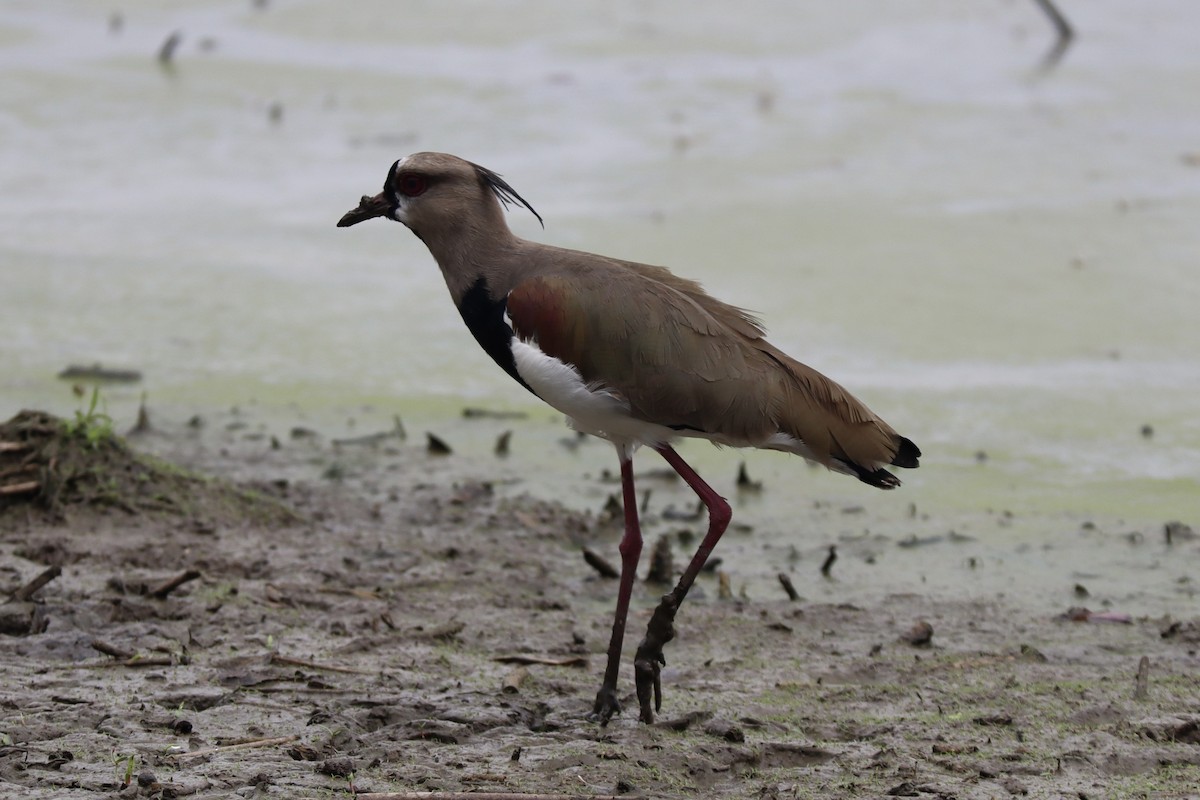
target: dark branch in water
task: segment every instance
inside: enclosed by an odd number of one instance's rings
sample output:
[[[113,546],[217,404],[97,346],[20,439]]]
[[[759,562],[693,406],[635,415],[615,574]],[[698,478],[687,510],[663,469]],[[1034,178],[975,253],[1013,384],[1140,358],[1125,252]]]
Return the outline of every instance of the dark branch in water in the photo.
[[[1050,71],[1060,62],[1074,39],[1074,31],[1070,23],[1054,4],[1053,0],[1034,0],[1051,21],[1056,31],[1056,41],[1043,58],[1041,64],[1042,71]]]

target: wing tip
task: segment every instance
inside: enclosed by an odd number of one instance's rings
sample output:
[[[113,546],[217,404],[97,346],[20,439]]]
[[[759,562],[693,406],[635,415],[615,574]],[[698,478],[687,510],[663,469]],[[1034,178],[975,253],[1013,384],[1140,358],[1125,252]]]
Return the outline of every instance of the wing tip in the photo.
[[[874,487],[886,490],[897,488],[902,484],[901,480],[888,470],[881,468],[870,469],[843,459],[836,459],[839,465],[843,466],[847,472],[853,475],[863,482]],[[897,436],[897,449],[889,465],[904,468],[915,468],[919,467],[920,450],[915,443],[905,437]]]

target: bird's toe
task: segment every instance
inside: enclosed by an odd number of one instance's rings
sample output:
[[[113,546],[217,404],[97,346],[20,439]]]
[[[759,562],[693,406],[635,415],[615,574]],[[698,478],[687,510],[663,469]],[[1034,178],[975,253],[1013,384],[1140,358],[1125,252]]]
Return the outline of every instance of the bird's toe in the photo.
[[[599,722],[601,726],[606,726],[613,715],[620,713],[620,704],[616,695],[615,687],[602,686],[597,694],[592,713],[589,718]]]
[[[644,658],[640,657],[635,660],[635,680],[640,709],[639,717],[640,721],[648,724],[654,722],[656,712],[661,709],[661,668],[665,661],[660,652],[657,657]]]

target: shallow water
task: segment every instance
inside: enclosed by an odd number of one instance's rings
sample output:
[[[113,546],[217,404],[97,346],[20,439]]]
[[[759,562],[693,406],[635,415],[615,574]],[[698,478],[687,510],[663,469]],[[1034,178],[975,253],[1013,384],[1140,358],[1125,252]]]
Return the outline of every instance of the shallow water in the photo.
[[[1146,559],[1175,568],[1169,554],[1099,548],[1078,526],[1094,518],[1112,535],[1137,529],[1155,538],[1164,520],[1200,521],[1200,338],[1196,326],[1200,295],[1200,54],[1192,41],[1200,10],[1189,2],[1096,2],[1071,10],[1080,38],[1054,72],[1038,71],[1051,31],[1032,3],[961,4],[928,0],[893,9],[741,3],[736,15],[683,3],[464,4],[449,16],[440,4],[338,3],[124,2],[119,30],[111,30],[111,4],[26,0],[0,9],[4,193],[0,193],[0,416],[31,405],[69,414],[79,403],[53,374],[71,362],[143,369],[144,383],[104,391],[110,413],[130,422],[143,390],[156,413],[179,420],[196,410],[250,405],[284,425],[301,414],[332,434],[403,415],[412,428],[456,429],[463,449],[487,452],[494,427],[454,425],[461,404],[527,408],[528,399],[474,347],[422,245],[401,228],[381,222],[340,231],[333,224],[364,193],[375,193],[393,159],[420,148],[452,151],[501,171],[548,221],[513,212],[512,227],[529,238],[670,266],[730,301],[761,313],[777,344],[848,385],[927,453],[901,493],[874,493],[769,454],[750,459],[769,492],[741,511],[760,531],[789,531],[819,497],[835,508],[863,504],[871,519],[817,515],[797,547],[812,556],[840,536],[853,552],[864,529],[898,538],[957,530],[975,535],[996,565],[994,581],[960,559],[890,547],[888,578],[846,576],[842,590],[902,590],[916,571],[946,586],[1059,595],[1070,570],[1113,582],[1112,598],[1152,612],[1176,607],[1183,567],[1163,579],[1139,572]],[[603,444],[567,455],[547,412],[536,411],[506,468],[542,491],[590,505],[577,480],[612,460]],[[739,456],[690,445],[687,450],[726,492]],[[786,543],[727,544],[761,576]],[[153,57],[172,30],[184,37],[170,68]],[[909,502],[931,519],[907,518]]]

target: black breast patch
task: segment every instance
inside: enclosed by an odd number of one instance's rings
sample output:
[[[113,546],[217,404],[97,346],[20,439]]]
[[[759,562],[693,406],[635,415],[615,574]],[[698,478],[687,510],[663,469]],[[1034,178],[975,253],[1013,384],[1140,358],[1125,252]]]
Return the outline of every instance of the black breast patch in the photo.
[[[532,393],[533,391],[518,373],[511,349],[512,329],[505,321],[506,303],[504,299],[492,299],[485,278],[479,277],[463,296],[458,306],[461,315],[466,325],[485,352],[512,377]]]

